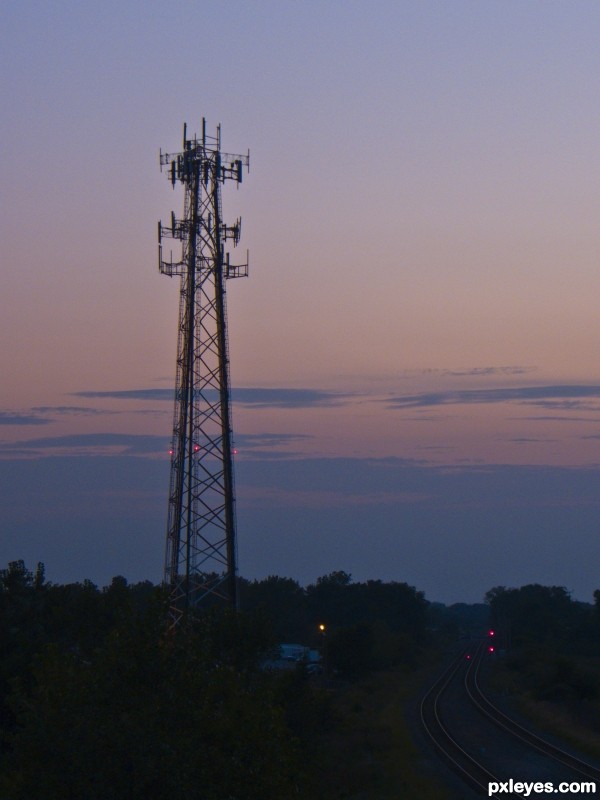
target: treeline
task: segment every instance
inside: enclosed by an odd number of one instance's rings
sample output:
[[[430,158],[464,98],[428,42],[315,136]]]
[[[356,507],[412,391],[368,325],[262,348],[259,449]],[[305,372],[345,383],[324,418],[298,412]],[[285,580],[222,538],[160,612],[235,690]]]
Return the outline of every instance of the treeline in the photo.
[[[600,591],[594,592],[594,605],[573,600],[565,587],[532,584],[517,588],[497,587],[489,591],[486,596],[498,649],[506,654],[502,664],[505,674],[519,690],[524,691],[535,700],[566,706],[600,733]]]
[[[336,571],[304,589],[291,580],[273,577],[262,581],[239,581],[244,613],[212,608],[172,631],[166,623],[164,590],[148,582],[130,585],[120,576],[102,590],[89,581],[65,585],[47,583],[41,564],[32,572],[19,560],[0,571],[0,734],[2,741],[0,796],[9,800],[105,800],[161,800],[175,796],[193,799],[314,797],[315,764],[320,762],[314,743],[317,734],[331,724],[330,694],[321,689],[323,680],[311,680],[301,669],[270,673],[261,668],[264,660],[280,642],[294,642],[327,649],[329,671],[343,681],[383,666],[412,663],[428,636],[428,603],[421,593],[403,583],[353,583],[348,574]]]
[[[349,573],[337,570],[319,579],[304,589],[293,579],[272,576],[260,581],[240,581],[241,606],[248,611],[262,611],[270,621],[277,642],[297,642],[323,651],[326,647],[329,668],[343,677],[357,677],[373,670],[404,664],[413,664],[421,646],[426,642],[430,625],[430,606],[423,594],[405,583],[370,580],[366,582],[353,582]]]
[[[324,729],[337,741],[344,727],[330,691],[376,670],[398,667],[404,673],[429,660],[434,647],[465,635],[479,636],[489,623],[496,629],[498,648],[508,653],[503,662],[537,698],[582,704],[600,720],[600,591],[595,593],[595,605],[574,602],[563,587],[525,586],[519,589],[496,588],[487,593],[486,604],[445,606],[427,601],[422,593],[405,583],[377,581],[356,582],[344,571],[331,572],[305,588],[292,579],[274,576],[258,581],[238,580],[242,614],[210,607],[174,630],[168,626],[164,589],[149,582],[130,584],[119,576],[102,590],[89,581],[63,585],[46,582],[42,564],[30,571],[21,560],[0,571],[0,741],[0,797],[6,800],[122,800],[161,800],[178,796],[184,800],[320,798],[326,772],[344,770],[319,749]],[[263,665],[281,643],[296,643],[320,650],[325,655],[324,674],[310,677],[304,668],[267,672]]]
[[[497,630],[502,646],[508,650],[525,646],[542,646],[549,645],[555,650],[599,655],[598,649],[600,633],[600,590],[594,593],[595,605],[573,600],[565,587],[530,584],[519,588],[496,587],[487,592],[485,599],[490,608],[490,622]]]

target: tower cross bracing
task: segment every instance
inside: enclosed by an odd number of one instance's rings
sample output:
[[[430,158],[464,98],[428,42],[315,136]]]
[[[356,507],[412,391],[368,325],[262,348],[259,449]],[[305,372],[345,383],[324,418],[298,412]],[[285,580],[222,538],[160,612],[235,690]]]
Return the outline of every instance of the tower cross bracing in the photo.
[[[185,124],[182,151],[176,154],[160,153],[161,170],[165,168],[173,187],[180,182],[184,188],[183,218],[171,214],[170,225],[158,224],[160,273],[181,278],[179,311],[175,396],[164,579],[169,588],[171,617],[174,623],[200,604],[222,599],[237,607],[237,588],[236,535],[231,407],[225,286],[227,279],[248,276],[248,263],[233,265],[226,247],[239,244],[241,219],[228,226],[222,219],[221,187],[227,181],[242,182],[243,171],[249,169],[249,156],[221,153],[221,131],[218,125],[215,137],[207,135],[203,118],[201,137],[188,138]],[[174,261],[172,250],[167,261],[162,240],[167,237],[180,242],[180,252]]]

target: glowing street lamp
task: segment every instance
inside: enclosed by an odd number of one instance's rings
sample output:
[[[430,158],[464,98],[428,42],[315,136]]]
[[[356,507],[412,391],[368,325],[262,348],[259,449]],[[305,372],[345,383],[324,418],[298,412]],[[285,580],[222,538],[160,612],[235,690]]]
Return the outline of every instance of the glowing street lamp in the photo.
[[[327,640],[326,629],[326,625],[322,623],[318,624],[318,629],[323,638],[322,643],[323,644],[322,648],[323,652],[322,656],[323,664],[323,678],[324,682],[327,678],[328,666]]]

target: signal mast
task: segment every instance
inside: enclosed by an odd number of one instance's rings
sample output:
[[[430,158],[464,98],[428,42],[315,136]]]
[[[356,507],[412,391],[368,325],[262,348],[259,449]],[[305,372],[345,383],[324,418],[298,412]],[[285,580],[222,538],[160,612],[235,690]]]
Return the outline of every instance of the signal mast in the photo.
[[[235,247],[240,240],[241,218],[232,225],[223,223],[221,211],[221,187],[228,180],[241,184],[244,169],[249,170],[249,155],[222,154],[220,124],[214,137],[207,135],[203,118],[201,137],[188,138],[184,123],[182,152],[174,154],[160,153],[161,172],[165,167],[172,186],[183,184],[185,194],[183,217],[178,219],[172,212],[169,226],[158,223],[159,269],[162,274],[181,277],[175,397],[164,579],[170,590],[170,616],[174,625],[199,605],[221,600],[237,608],[236,524],[235,519],[233,459],[225,284],[227,279],[248,276],[248,263],[233,265],[226,247],[231,243]],[[163,255],[163,240],[166,236],[182,243],[178,260]]]

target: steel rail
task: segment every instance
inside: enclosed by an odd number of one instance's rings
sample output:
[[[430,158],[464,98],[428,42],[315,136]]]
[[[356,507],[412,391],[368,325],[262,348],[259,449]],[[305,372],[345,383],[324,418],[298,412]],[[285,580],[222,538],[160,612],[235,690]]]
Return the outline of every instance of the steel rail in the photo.
[[[463,779],[478,789],[483,789],[488,795],[488,783],[493,782],[499,782],[497,778],[467,752],[452,736],[442,722],[439,711],[439,703],[440,699],[454,678],[466,655],[465,650],[447,668],[423,697],[420,706],[420,716],[423,727],[437,749],[455,771],[459,773]]]
[[[526,728],[504,713],[488,699],[479,686],[478,678],[486,642],[482,642],[479,647],[465,675],[464,681],[465,689],[471,701],[479,711],[496,725],[548,757],[593,780],[600,786],[600,771],[592,765],[556,746]]]

